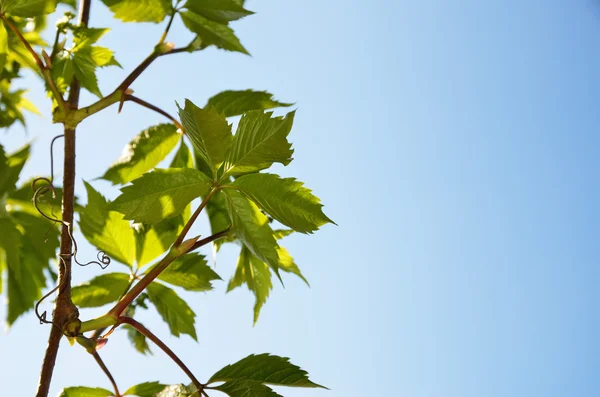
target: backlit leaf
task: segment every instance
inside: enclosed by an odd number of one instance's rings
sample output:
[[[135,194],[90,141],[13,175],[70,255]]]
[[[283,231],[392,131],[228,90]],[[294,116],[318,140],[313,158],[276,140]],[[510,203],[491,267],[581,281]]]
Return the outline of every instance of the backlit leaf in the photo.
[[[100,275],[89,281],[80,285],[73,287],[72,292],[72,297],[73,303],[79,307],[95,307],[102,306],[109,303],[117,301],[121,295],[125,293],[130,281],[129,275],[122,273],[109,273]]]
[[[131,140],[124,150],[121,156],[106,172],[102,178],[110,181],[114,184],[125,184],[141,176],[159,164],[173,149],[177,144],[181,137],[176,131],[176,127],[171,124],[162,124],[148,128],[143,131]]]
[[[115,395],[106,389],[98,388],[93,388],[80,386],[78,387],[70,387],[62,389],[58,397],[107,397]]]
[[[166,268],[157,278],[172,285],[178,286],[191,291],[208,291],[212,289],[211,281],[222,279],[208,266],[204,256],[196,253],[189,253],[177,259]]]
[[[286,165],[291,162],[293,151],[287,137],[292,127],[295,112],[288,113],[285,118],[277,117],[272,117],[272,112],[251,111],[242,116],[233,140],[232,149],[229,153],[225,162],[225,172],[231,175],[258,171],[270,167],[275,161]]]
[[[191,200],[197,197],[207,195],[212,183],[206,176],[197,170],[189,168],[172,168],[170,169],[156,169],[133,181],[131,185],[121,188],[122,194],[111,204],[109,208],[123,213],[127,219],[137,222],[155,223],[163,219],[171,217],[181,213]]]
[[[282,397],[281,395],[275,392],[270,388],[259,382],[252,380],[242,379],[244,380],[234,380],[215,387],[215,389],[220,391],[231,397]]]
[[[175,291],[159,283],[153,282],[147,287],[147,293],[150,300],[155,306],[157,310],[163,319],[169,326],[171,333],[178,338],[180,334],[188,334],[195,340],[197,340],[195,325],[195,314],[185,301],[179,297]]]
[[[108,6],[116,18],[124,22],[151,22],[158,23],[164,20],[167,15],[169,15],[172,8],[170,0],[102,0],[104,4]]]
[[[212,45],[222,49],[244,53],[249,55],[248,51],[242,45],[232,29],[228,26],[211,20],[203,16],[191,11],[185,11],[180,14],[185,25],[189,30],[197,34],[200,48],[205,48]]]
[[[140,397],[154,397],[158,393],[165,389],[168,385],[161,384],[158,382],[144,382],[146,383],[139,384],[131,387],[125,391],[124,395],[134,395]]]
[[[237,20],[246,16],[253,14],[253,12],[247,10],[238,2],[234,0],[187,0],[184,7],[196,13],[214,21],[226,24],[231,21]]]
[[[279,107],[288,107],[293,104],[279,102],[272,99],[273,95],[265,91],[257,91],[249,90],[233,91],[232,90],[222,92],[210,98],[207,105],[213,107],[219,112],[223,114],[227,117],[240,115],[255,110],[264,110]]]
[[[0,0],[0,9],[3,13],[5,12],[14,16],[25,17],[29,18],[51,13],[55,10],[57,1],[53,0]]]

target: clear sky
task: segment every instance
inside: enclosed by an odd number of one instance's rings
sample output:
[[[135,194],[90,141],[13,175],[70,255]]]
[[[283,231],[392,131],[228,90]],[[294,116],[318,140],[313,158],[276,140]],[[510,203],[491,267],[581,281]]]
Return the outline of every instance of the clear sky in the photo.
[[[189,98],[202,106],[208,97],[224,89],[268,89],[280,100],[295,102],[298,111],[292,135],[296,160],[280,173],[296,176],[322,198],[327,214],[338,223],[310,236],[291,236],[285,243],[311,283],[311,288],[288,276],[285,290],[276,285],[256,327],[252,327],[252,295],[241,289],[226,295],[224,282],[212,293],[188,295],[197,314],[199,344],[186,337],[165,339],[201,379],[250,353],[268,352],[288,356],[331,390],[285,390],[285,397],[405,396],[409,397],[600,396],[600,324],[598,317],[600,266],[600,136],[600,2],[543,0],[302,1],[248,0],[247,6],[258,13],[234,26],[253,57],[213,50],[202,53],[161,58],[134,86],[136,94],[175,113],[174,101]],[[119,117],[113,107],[105,117],[90,118],[78,131],[78,196],[85,197],[81,179],[94,180],[117,157],[128,140],[144,128],[163,121],[159,116],[128,103]],[[33,396],[48,331],[31,315],[21,318],[7,335],[0,336],[1,395]],[[110,14],[99,1],[93,1],[92,25],[115,27],[102,42],[113,49],[125,70],[106,70],[101,88],[107,94],[149,51],[162,30],[156,25],[106,23]],[[188,382],[185,376],[157,349],[150,360],[134,352],[122,334],[113,338],[101,352],[123,389],[140,381]],[[56,395],[60,386],[85,384],[110,388],[105,378],[88,354],[65,343],[60,353],[51,395]],[[61,129],[50,125],[47,111],[44,118],[30,117],[28,135],[17,127],[0,136],[10,150],[35,137],[34,158],[25,169],[28,176],[48,169],[47,144]],[[218,258],[217,271],[226,279],[234,272],[234,250],[227,250]],[[35,103],[47,108],[40,81],[28,79]],[[141,319],[162,336],[169,332],[153,313]],[[179,22],[169,40],[183,45],[189,37]],[[77,281],[83,281],[101,272],[97,268],[75,269]],[[117,193],[103,181],[92,182],[113,198]]]

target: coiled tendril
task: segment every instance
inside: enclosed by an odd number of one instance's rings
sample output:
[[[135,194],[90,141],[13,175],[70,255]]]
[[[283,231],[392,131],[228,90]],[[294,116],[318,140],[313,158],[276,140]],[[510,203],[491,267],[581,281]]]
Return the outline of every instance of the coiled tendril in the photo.
[[[78,247],[77,242],[72,233],[72,227],[71,223],[58,219],[54,213],[52,204],[49,203],[52,217],[45,213],[40,207],[42,197],[50,191],[52,194],[52,199],[56,198],[56,190],[53,185],[54,171],[54,165],[53,146],[56,140],[65,135],[58,135],[52,139],[50,147],[50,178],[40,177],[33,180],[31,185],[34,192],[32,200],[34,206],[40,215],[54,223],[60,223],[67,228],[68,235],[72,243],[73,247],[72,253],[66,254],[58,254],[61,266],[66,267],[65,258],[71,258],[74,262],[80,266],[87,266],[91,264],[96,264],[104,270],[111,262],[111,258],[102,250],[97,253],[97,261],[92,260],[86,263],[81,262],[77,259]],[[39,313],[39,307],[42,302],[62,287],[65,280],[62,280],[60,284],[43,296],[35,305],[35,313],[41,324],[52,324],[56,326],[52,321],[47,320],[47,312]],[[37,185],[43,183],[40,187]]]

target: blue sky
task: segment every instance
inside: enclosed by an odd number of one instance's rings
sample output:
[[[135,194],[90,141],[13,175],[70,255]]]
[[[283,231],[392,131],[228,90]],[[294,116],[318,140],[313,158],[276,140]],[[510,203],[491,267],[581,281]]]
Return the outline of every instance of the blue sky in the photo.
[[[267,89],[284,101],[295,101],[298,111],[292,136],[296,161],[279,172],[302,179],[324,201],[326,213],[338,223],[310,236],[289,236],[286,245],[310,281],[311,288],[288,276],[285,290],[276,285],[256,327],[252,327],[252,296],[244,289],[225,295],[225,282],[212,293],[188,295],[198,316],[199,344],[187,337],[166,339],[201,379],[247,354],[265,352],[288,356],[331,390],[284,390],[286,396],[320,397],[405,396],[415,397],[596,396],[600,394],[597,304],[599,299],[600,171],[598,126],[600,122],[600,3],[589,0],[567,2],[553,1],[317,1],[293,2],[248,0],[247,6],[258,13],[234,26],[253,57],[213,50],[198,54],[160,58],[133,87],[137,95],[175,113],[174,101],[189,98],[199,104],[224,89]],[[94,180],[117,157],[128,140],[144,128],[163,121],[158,115],[128,104],[119,117],[114,109],[86,121],[78,132],[78,194],[84,197],[82,179]],[[0,336],[0,381],[4,395],[33,395],[48,331],[30,316],[20,319],[7,335]],[[95,0],[91,25],[114,27],[102,42],[113,49],[125,70],[103,71],[103,92],[108,93],[147,54],[162,30],[156,25],[113,24],[104,6]],[[150,360],[136,354],[120,334],[101,351],[122,389],[140,381],[187,382],[186,377],[157,350]],[[82,384],[109,387],[104,377],[83,350],[63,344],[51,395],[62,386]],[[47,111],[44,118],[30,117],[28,134],[15,127],[0,137],[10,150],[35,137],[34,158],[25,169],[28,176],[48,168],[47,144],[61,129],[50,125]],[[225,279],[234,272],[235,252],[227,249],[218,259],[217,270]],[[167,335],[168,329],[151,313],[141,319],[158,334]],[[31,96],[40,107],[47,105],[39,82],[30,78]],[[186,44],[188,35],[179,22],[169,40]],[[75,269],[78,282],[95,276],[99,269]],[[92,182],[112,197],[117,193],[103,181]]]

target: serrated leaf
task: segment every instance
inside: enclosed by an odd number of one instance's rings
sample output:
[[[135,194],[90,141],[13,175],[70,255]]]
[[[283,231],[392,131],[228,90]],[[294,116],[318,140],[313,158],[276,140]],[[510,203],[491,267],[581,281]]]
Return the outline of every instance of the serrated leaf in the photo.
[[[124,395],[134,395],[140,397],[154,397],[158,393],[164,390],[167,386],[156,381],[154,382],[147,382],[136,385],[131,387],[125,391]]]
[[[170,12],[172,8],[171,1],[167,0],[102,0],[103,3],[110,8],[116,18],[124,22],[151,22],[158,23],[164,20],[165,18]]]
[[[190,150],[183,140],[181,140],[181,144],[172,161],[169,168],[194,168],[194,162],[192,154]]]
[[[128,274],[120,273],[108,273],[96,277],[89,281],[72,288],[72,297],[73,303],[79,307],[98,307],[118,300],[122,294],[124,294],[129,285],[130,277]]]
[[[304,277],[299,268],[287,250],[283,247],[279,246],[277,252],[278,250],[279,262],[279,268],[284,271],[290,273],[294,274],[300,278],[310,287],[308,280]]]
[[[273,95],[265,91],[254,91],[249,89],[237,91],[230,90],[222,92],[212,97],[208,101],[207,106],[213,106],[218,112],[223,114],[227,117],[241,115],[248,112],[256,110],[264,110],[279,107],[288,107],[293,105],[289,103],[283,103],[272,99]]]
[[[136,250],[135,233],[129,222],[123,218],[122,214],[109,210],[109,205],[104,197],[99,193],[88,183],[84,181],[88,196],[88,204],[80,212],[80,220],[79,224],[82,233],[91,244],[104,251],[112,258],[130,266],[134,264],[136,256]]]
[[[200,42],[198,47],[203,48],[213,45],[219,48],[231,51],[240,52],[249,55],[248,51],[242,45],[232,29],[228,26],[211,20],[203,16],[191,11],[185,11],[180,13],[185,26],[191,31],[197,34],[197,37]]]
[[[298,232],[310,234],[326,223],[334,223],[323,212],[319,198],[313,195],[311,190],[304,187],[302,183],[293,178],[282,178],[275,174],[261,173],[240,176],[231,185],[253,201],[276,220]]]
[[[226,189],[225,193],[227,200],[229,213],[233,226],[233,230],[236,235],[253,254],[271,267],[278,275],[278,263],[277,244],[273,236],[273,232],[269,224],[268,219],[259,209],[255,204],[236,191]]]
[[[152,169],[162,161],[173,149],[181,137],[177,132],[176,126],[170,124],[161,124],[144,130],[130,141],[123,151],[121,156],[106,172],[102,178],[110,181],[114,184],[125,184],[141,176],[146,172]]]
[[[58,397],[107,397],[115,395],[106,389],[98,388],[93,388],[80,386],[78,387],[70,387],[62,389]]]
[[[84,88],[100,98],[102,98],[102,94],[100,91],[97,78],[95,73],[97,65],[89,52],[81,50],[74,53],[72,58],[74,75],[82,86]]]
[[[292,127],[295,112],[288,113],[285,118],[277,117],[272,117],[272,112],[251,111],[242,116],[233,140],[232,149],[229,153],[225,162],[225,173],[230,175],[254,172],[270,167],[275,161],[285,165],[289,164],[292,160],[293,151],[287,137]]]
[[[272,355],[265,353],[258,355],[251,355],[233,364],[228,365],[220,370],[211,377],[208,383],[211,383],[223,381],[228,382],[242,380],[250,380],[272,385],[295,387],[318,388],[325,388],[309,380],[308,373],[297,366],[289,362],[289,358]]]
[[[205,257],[197,253],[189,253],[177,259],[166,268],[157,278],[172,285],[178,286],[190,291],[208,291],[212,289],[211,281],[218,280],[222,280],[207,264]]]
[[[51,13],[55,10],[57,1],[52,0],[0,0],[0,10],[4,13],[8,13],[14,16],[24,17],[29,18]]]
[[[225,24],[231,21],[237,20],[254,13],[248,10],[244,9],[240,3],[233,0],[187,0],[184,7],[196,13],[214,21]]]
[[[188,168],[173,168],[171,169],[156,169],[133,181],[131,185],[121,188],[122,194],[108,207],[124,214],[125,218],[136,222],[155,223],[163,219],[171,217],[181,213],[192,199],[208,194],[212,182],[203,174],[197,170]]]
[[[133,345],[136,350],[143,355],[152,354],[152,352],[147,341],[146,337],[134,328],[126,324],[127,334],[128,338]]]
[[[249,380],[243,380],[239,380],[231,381],[215,387],[215,389],[224,393],[231,397],[283,397],[270,388],[257,381]]]
[[[258,259],[244,246],[243,246],[239,256],[235,274],[229,282],[227,289],[228,292],[241,285],[246,284],[249,290],[255,295],[254,316],[254,325],[257,322],[261,309],[268,297],[272,288],[271,275],[271,271],[268,265]]]
[[[115,59],[113,51],[107,48],[99,46],[92,46],[89,50],[90,57],[94,62],[97,66],[101,67],[112,66],[116,66],[121,67],[120,63]]]
[[[169,326],[171,333],[178,338],[180,334],[187,334],[197,341],[195,326],[195,314],[185,301],[179,297],[175,291],[159,283],[153,282],[147,287],[147,293],[150,300],[154,305],[163,319]]]
[[[230,149],[233,138],[231,131],[231,127],[224,116],[211,107],[203,109],[196,106],[190,100],[186,99],[184,109],[179,108],[179,114],[187,135],[191,140],[199,155],[211,167],[214,176],[218,167],[224,162],[226,154]]]

